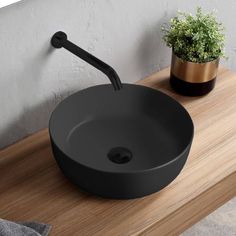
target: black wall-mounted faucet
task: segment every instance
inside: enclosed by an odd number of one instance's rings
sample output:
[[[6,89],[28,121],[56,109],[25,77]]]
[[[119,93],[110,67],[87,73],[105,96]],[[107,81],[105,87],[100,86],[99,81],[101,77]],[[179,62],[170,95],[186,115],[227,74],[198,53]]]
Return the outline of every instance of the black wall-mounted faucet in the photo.
[[[52,46],[56,48],[60,48],[62,47],[66,49],[72,53],[88,63],[93,66],[107,75],[111,82],[115,90],[119,90],[122,88],[122,84],[118,75],[114,69],[110,66],[104,62],[94,56],[93,55],[74,44],[67,39],[67,35],[63,32],[59,31],[60,32],[55,33],[52,38],[51,41]]]

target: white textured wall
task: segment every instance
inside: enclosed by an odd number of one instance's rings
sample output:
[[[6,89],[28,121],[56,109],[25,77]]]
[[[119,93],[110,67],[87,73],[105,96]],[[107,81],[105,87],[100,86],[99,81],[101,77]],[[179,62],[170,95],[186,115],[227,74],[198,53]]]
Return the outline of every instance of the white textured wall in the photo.
[[[148,0],[25,0],[1,9],[0,10],[0,148],[39,129],[47,127],[50,113],[57,103],[64,97],[73,92],[95,84],[108,82],[107,78],[102,74],[63,49],[55,50],[50,47],[49,41],[55,31],[64,30],[72,41],[104,60],[115,68],[123,81],[133,82],[170,64],[170,49],[166,48],[161,41],[160,25],[174,15],[177,9],[192,11],[197,6],[201,6],[207,10],[215,8],[219,11],[218,15],[227,28],[227,52],[229,59],[225,64],[232,69],[236,69],[236,43],[235,22],[236,0],[221,1],[213,0],[209,1],[201,0],[170,0],[166,1]]]

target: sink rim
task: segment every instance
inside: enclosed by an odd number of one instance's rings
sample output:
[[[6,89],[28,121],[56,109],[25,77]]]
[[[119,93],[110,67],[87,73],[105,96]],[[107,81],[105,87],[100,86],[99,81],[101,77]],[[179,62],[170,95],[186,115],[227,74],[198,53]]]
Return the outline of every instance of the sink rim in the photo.
[[[78,93],[85,92],[88,90],[97,88],[98,87],[110,87],[110,89],[112,89],[112,85],[108,84],[102,84],[89,87],[76,92],[70,95],[66,98],[59,102],[51,114],[49,121],[49,131],[50,139],[53,144],[57,146],[57,147],[63,154],[64,155],[72,161],[76,163],[76,164],[89,169],[93,171],[95,171],[103,173],[121,175],[132,174],[136,174],[155,171],[164,167],[170,165],[175,162],[180,158],[182,157],[184,153],[190,149],[194,135],[194,124],[192,119],[189,113],[184,106],[177,101],[175,99],[161,91],[148,87],[141,85],[135,84],[123,83],[123,86],[141,87],[150,90],[157,92],[163,95],[182,108],[185,112],[189,119],[188,119],[191,124],[191,132],[190,137],[188,143],[176,157],[160,165],[159,165],[149,168],[137,170],[121,171],[114,171],[104,170],[97,168],[91,167],[91,166],[78,161],[72,158],[68,152],[66,152],[59,147],[53,139],[52,125],[51,125],[53,117],[57,108],[67,101],[67,99],[77,95]],[[118,92],[120,91],[115,91]]]

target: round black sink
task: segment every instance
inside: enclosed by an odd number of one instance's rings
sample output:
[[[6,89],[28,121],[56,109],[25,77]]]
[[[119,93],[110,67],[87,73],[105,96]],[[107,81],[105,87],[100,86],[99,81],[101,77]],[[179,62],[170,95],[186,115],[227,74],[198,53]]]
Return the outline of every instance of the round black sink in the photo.
[[[184,166],[191,146],[194,130],[192,121],[188,113],[178,102],[166,95],[156,90],[137,85],[123,84],[123,88],[115,91],[111,85],[101,85],[88,88],[70,96],[59,104],[52,114],[49,126],[50,135],[54,156],[63,173],[82,189],[91,193],[106,197],[123,199],[141,197],[158,191],[174,180]]]

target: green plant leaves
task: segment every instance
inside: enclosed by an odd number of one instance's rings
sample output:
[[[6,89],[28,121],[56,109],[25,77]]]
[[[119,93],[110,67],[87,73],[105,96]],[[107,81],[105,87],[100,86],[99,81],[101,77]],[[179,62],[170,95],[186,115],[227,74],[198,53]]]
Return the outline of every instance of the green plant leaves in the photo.
[[[194,62],[201,63],[211,61],[219,57],[224,56],[224,44],[225,40],[224,33],[224,28],[222,24],[217,21],[216,17],[214,12],[204,14],[199,6],[194,17],[191,13],[178,12],[177,16],[170,20],[169,24],[162,24],[162,30],[164,35],[163,38],[167,46],[172,48],[173,51],[176,55],[184,60]]]

